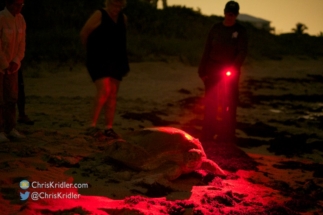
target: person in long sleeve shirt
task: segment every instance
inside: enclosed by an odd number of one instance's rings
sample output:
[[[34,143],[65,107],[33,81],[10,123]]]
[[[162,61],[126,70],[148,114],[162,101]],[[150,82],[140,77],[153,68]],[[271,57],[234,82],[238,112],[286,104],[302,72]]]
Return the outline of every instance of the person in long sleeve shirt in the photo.
[[[20,139],[26,137],[21,134],[15,129],[16,123],[16,106],[18,95],[18,74],[17,72],[21,65],[21,62],[24,57],[25,51],[25,36],[26,24],[24,19],[20,12],[24,4],[24,0],[6,0],[6,7],[0,13],[0,142],[5,142],[9,141],[8,136],[14,138]]]
[[[199,76],[205,84],[205,110],[201,136],[200,140],[212,140],[217,133],[217,139],[221,141],[234,141],[235,137],[236,115],[236,111],[238,100],[238,86],[240,73],[240,69],[247,55],[248,41],[246,30],[243,26],[236,22],[236,19],[239,13],[239,4],[234,1],[228,1],[224,10],[224,21],[216,24],[212,28],[209,33],[198,71]],[[230,77],[226,77],[226,72],[230,70]]]

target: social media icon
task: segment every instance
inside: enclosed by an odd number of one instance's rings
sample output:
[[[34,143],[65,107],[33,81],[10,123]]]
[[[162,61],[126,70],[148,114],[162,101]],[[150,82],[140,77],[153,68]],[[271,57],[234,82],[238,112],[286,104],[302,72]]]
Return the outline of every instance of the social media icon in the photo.
[[[30,192],[26,191],[25,193],[21,193],[20,191],[20,196],[22,201],[27,200],[29,196]]]
[[[28,189],[30,185],[29,183],[30,182],[26,180],[22,180],[20,183],[20,188],[26,190],[24,189]]]

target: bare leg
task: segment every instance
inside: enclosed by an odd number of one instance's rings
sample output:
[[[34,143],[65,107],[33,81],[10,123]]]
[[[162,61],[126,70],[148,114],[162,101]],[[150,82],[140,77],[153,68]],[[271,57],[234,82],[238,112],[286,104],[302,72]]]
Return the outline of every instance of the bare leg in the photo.
[[[116,107],[117,98],[117,94],[120,82],[118,80],[111,78],[107,79],[109,80],[108,85],[109,83],[109,94],[107,100],[107,101],[105,104],[105,117],[106,129],[111,129],[113,125],[114,118]]]
[[[91,126],[94,127],[96,126],[101,110],[103,106],[106,102],[108,97],[108,95],[106,87],[107,78],[101,78],[103,79],[99,79],[94,82],[97,90],[96,95],[94,102],[94,106],[92,116]]]

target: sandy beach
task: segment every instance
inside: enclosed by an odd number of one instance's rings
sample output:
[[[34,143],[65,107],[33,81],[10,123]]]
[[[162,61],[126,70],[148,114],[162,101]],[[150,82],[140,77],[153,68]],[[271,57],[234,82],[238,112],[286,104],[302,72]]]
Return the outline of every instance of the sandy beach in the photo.
[[[283,60],[261,60],[247,59],[243,67],[240,82],[240,104],[238,109],[237,144],[205,143],[203,146],[208,158],[216,162],[227,174],[227,178],[221,178],[203,170],[184,175],[172,182],[167,186],[151,182],[149,175],[139,183],[132,178],[139,172],[106,160],[105,150],[108,142],[98,140],[85,134],[85,130],[89,124],[90,115],[95,89],[84,65],[71,63],[64,65],[46,62],[31,66],[24,70],[26,96],[26,112],[35,122],[33,126],[17,124],[17,129],[27,136],[25,140],[2,143],[0,149],[0,183],[1,187],[0,204],[1,214],[151,214],[197,214],[323,214],[323,69],[322,58],[314,59],[306,57],[283,57]],[[130,63],[131,70],[120,85],[114,128],[125,140],[134,132],[143,128],[159,126],[168,126],[182,129],[195,137],[199,135],[203,113],[203,85],[197,74],[197,68],[183,63],[176,57],[168,57],[160,61],[150,62]],[[89,188],[29,188],[28,192],[64,193],[71,195],[65,198],[49,198],[20,200],[20,193],[26,192],[18,186],[23,179],[32,182],[78,183],[87,184]],[[103,128],[103,114],[98,124]]]

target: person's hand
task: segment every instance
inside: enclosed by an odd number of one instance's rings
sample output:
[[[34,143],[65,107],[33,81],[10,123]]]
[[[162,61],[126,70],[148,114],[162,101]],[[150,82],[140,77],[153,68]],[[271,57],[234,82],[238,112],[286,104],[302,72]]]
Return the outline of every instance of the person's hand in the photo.
[[[17,72],[18,68],[18,64],[14,62],[10,62],[8,70],[8,74],[12,74],[16,72]]]

